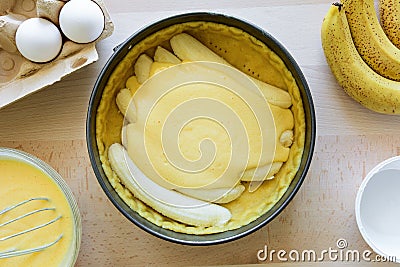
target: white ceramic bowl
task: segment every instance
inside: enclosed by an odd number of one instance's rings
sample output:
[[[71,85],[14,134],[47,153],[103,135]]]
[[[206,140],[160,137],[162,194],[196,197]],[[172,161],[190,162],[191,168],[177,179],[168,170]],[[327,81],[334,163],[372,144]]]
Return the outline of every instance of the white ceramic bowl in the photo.
[[[357,224],[362,236],[369,246],[378,254],[385,257],[396,257],[396,261],[400,263],[400,195],[399,191],[400,185],[400,155],[386,160],[378,165],[370,171],[363,181],[360,187],[356,198],[355,209]]]

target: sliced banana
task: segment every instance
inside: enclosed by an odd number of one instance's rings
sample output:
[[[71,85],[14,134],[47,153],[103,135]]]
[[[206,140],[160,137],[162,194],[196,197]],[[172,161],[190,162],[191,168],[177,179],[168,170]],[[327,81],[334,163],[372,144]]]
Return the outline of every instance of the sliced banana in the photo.
[[[126,82],[126,88],[127,88],[131,91],[132,95],[135,93],[140,86],[141,85],[138,81],[136,76],[134,75],[130,77],[129,77]]]
[[[154,57],[154,61],[162,63],[168,63],[177,64],[181,63],[181,60],[178,58],[172,53],[166,49],[160,46],[157,46]]]
[[[121,141],[122,145],[125,149],[126,150],[128,146],[127,141],[127,126],[130,124],[127,124],[123,126],[121,132]]]
[[[153,62],[153,59],[147,55],[145,54],[141,54],[138,58],[134,66],[134,68],[135,74],[139,83],[141,84],[147,80],[149,78],[151,66]]]
[[[193,37],[185,33],[180,33],[171,38],[170,43],[172,48],[174,52],[181,60],[200,61],[207,61],[219,63],[231,66],[230,64],[199,41]],[[291,98],[290,94],[284,90],[266,83],[265,83],[250,76],[248,76],[260,89],[267,101],[272,104],[276,105],[283,108],[287,108],[292,105]]]
[[[192,197],[209,202],[217,203],[222,204],[228,203],[236,199],[244,192],[245,188],[243,185],[240,184],[231,189],[229,188],[204,189],[200,189],[180,188],[175,190],[188,196]]]
[[[293,131],[294,130],[285,130],[281,135],[279,140],[282,145],[287,148],[288,148],[292,145],[294,136]]]
[[[273,179],[275,174],[279,171],[283,164],[283,162],[273,162],[273,163],[258,167],[259,168],[254,168],[246,170],[243,174],[241,180],[244,181],[251,181],[255,182]]]
[[[153,62],[151,66],[149,75],[150,77],[159,72],[168,68],[172,66],[174,66],[177,64],[161,62],[155,62],[157,61]]]
[[[133,123],[136,122],[137,118],[136,109],[135,105],[133,101],[131,101],[132,97],[131,92],[129,89],[121,89],[119,93],[117,94],[116,99],[116,103],[120,111],[125,117],[129,123]]]
[[[192,198],[171,190],[166,189],[158,185],[141,173],[131,160],[123,147],[120,144],[116,143],[109,147],[108,156],[111,167],[118,176],[123,184],[133,193],[133,195],[158,212],[174,220],[190,225],[206,227],[213,226],[218,226],[226,224],[231,218],[231,214],[229,210],[221,206]]]

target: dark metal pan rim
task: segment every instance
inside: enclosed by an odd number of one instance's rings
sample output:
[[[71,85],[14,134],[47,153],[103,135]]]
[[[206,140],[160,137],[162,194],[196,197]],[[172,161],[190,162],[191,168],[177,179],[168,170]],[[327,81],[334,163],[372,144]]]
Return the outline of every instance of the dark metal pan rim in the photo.
[[[221,14],[205,12],[198,12],[194,13],[186,13],[163,19],[140,30],[129,37],[126,41],[114,48],[114,52],[101,71],[96,81],[91,95],[87,114],[86,131],[87,146],[90,159],[97,180],[108,197],[117,209],[128,219],[140,228],[153,235],[171,242],[187,245],[214,245],[236,240],[256,231],[270,222],[284,209],[293,198],[302,184],[309,168],[314,150],[316,131],[316,119],[312,97],[306,80],[300,68],[285,47],[266,31],[244,20]],[[148,36],[164,28],[177,24],[191,21],[203,21],[219,23],[238,28],[248,33],[264,43],[282,59],[294,77],[300,89],[304,107],[306,122],[306,139],[304,151],[299,169],[287,190],[278,202],[267,212],[254,221],[237,229],[208,235],[195,235],[180,233],[162,228],[153,224],[131,209],[117,194],[109,182],[102,168],[96,141],[96,113],[105,86],[112,72],[117,65],[133,46]]]

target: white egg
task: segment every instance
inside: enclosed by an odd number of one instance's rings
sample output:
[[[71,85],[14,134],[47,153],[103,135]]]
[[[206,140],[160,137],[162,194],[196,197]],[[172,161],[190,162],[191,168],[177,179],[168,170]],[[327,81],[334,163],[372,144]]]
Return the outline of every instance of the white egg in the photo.
[[[56,26],[48,20],[41,18],[30,18],[21,23],[16,32],[16,45],[20,53],[26,58],[32,61],[41,63],[50,61],[56,57],[59,53],[62,47],[62,37],[60,32]]]
[[[67,38],[75,42],[80,43],[87,43],[91,42],[95,40],[100,36],[103,31],[104,27],[104,15],[100,7],[94,2],[90,0],[71,0],[66,3],[60,11],[59,20],[61,30]]]

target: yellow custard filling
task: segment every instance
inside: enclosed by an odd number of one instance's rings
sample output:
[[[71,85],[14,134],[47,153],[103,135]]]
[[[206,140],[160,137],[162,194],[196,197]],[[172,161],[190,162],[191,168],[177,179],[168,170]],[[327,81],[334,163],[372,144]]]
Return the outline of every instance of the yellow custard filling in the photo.
[[[73,216],[72,211],[64,194],[56,183],[44,172],[30,164],[17,160],[5,158],[0,159],[0,211],[30,198],[45,197],[50,201],[42,200],[37,200],[29,202],[10,211],[0,215],[0,224],[18,217],[29,212],[45,208],[55,208],[55,210],[49,210],[40,212],[26,217],[1,227],[0,228],[0,239],[14,234],[46,223],[56,218],[61,215],[60,219],[40,229],[14,237],[4,241],[0,241],[0,253],[10,249],[23,250],[39,247],[54,242],[62,233],[62,237],[58,242],[42,251],[6,259],[0,259],[0,266],[65,266],[70,259],[71,255],[74,230]]]
[[[118,65],[111,76],[103,93],[96,119],[96,132],[97,142],[104,170],[110,182],[121,197],[131,208],[153,223],[167,229],[190,234],[209,234],[238,228],[256,219],[270,209],[280,198],[284,193],[295,175],[300,163],[304,145],[305,124],[303,106],[299,90],[293,77],[280,58],[261,42],[239,29],[220,24],[205,22],[191,22],[172,26],[162,30],[148,37],[132,48],[127,55]],[[168,40],[180,32],[185,32],[193,36],[214,51],[239,70],[257,79],[283,89],[289,93],[292,99],[291,114],[287,117],[286,110],[274,107],[272,111],[277,118],[291,118],[282,120],[282,124],[276,125],[277,130],[282,131],[293,128],[293,143],[289,149],[277,147],[275,156],[278,161],[285,161],[280,171],[276,174],[274,179],[265,181],[255,192],[244,191],[238,199],[222,205],[231,212],[232,217],[227,224],[220,226],[203,227],[186,225],[170,219],[158,213],[133,196],[130,191],[122,185],[119,178],[111,169],[107,154],[109,146],[114,143],[121,143],[121,131],[123,124],[123,115],[119,112],[115,102],[115,98],[120,89],[124,88],[128,78],[134,74],[133,66],[138,56],[144,53],[152,55],[158,44],[170,49]],[[199,95],[207,94],[208,89],[214,96],[213,88],[205,88],[204,90],[198,89],[191,91]],[[215,134],[216,139],[222,139],[221,144],[227,143],[224,140],[223,129]],[[199,129],[209,128],[210,121],[205,121],[198,125]],[[173,97],[166,105],[174,105],[173,101],[180,97]],[[190,138],[188,138],[186,144],[182,149],[190,147]],[[198,157],[187,152],[187,157],[193,159]],[[238,106],[236,100],[232,98],[232,106]],[[179,184],[188,179],[177,181],[171,181]],[[185,132],[183,131],[181,140],[185,140]],[[166,173],[173,173],[173,171],[165,169]],[[210,173],[209,179],[212,179],[214,173]],[[201,136],[201,130],[197,132]],[[242,183],[247,187],[248,183]]]

